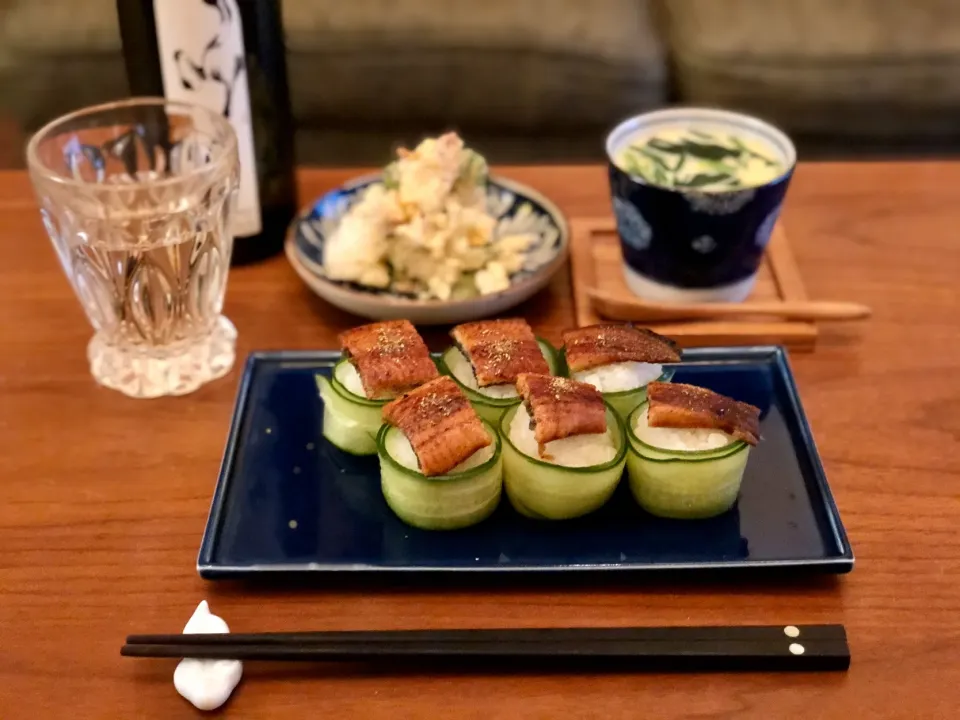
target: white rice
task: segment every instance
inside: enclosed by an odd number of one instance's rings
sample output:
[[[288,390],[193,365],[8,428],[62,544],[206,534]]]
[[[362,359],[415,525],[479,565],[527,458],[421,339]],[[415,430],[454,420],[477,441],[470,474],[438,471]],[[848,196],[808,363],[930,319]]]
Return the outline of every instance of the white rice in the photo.
[[[574,373],[573,379],[593,385],[601,393],[619,392],[637,389],[643,387],[660,377],[663,371],[662,365],[650,363],[628,361],[605,365]]]
[[[468,359],[458,348],[453,348],[446,356],[448,367],[458,381],[463,385],[481,394],[497,399],[515,398],[519,395],[514,384],[493,385],[481,388],[478,384],[473,368]]]
[[[367,396],[358,372],[353,364],[348,361],[340,365],[336,375],[337,380],[350,392],[356,395],[366,398]]]
[[[396,462],[406,468],[419,472],[420,468],[419,461],[410,441],[403,432],[391,432],[389,436],[389,442],[387,446],[387,451]],[[452,474],[466,471],[482,464],[491,458],[495,450],[495,443],[477,451],[446,474]]]
[[[599,434],[589,434],[572,436],[547,443],[544,448],[552,464],[570,467],[585,467],[603,464],[612,460],[616,455],[616,448],[609,432]],[[530,418],[526,406],[521,404],[511,422],[509,432],[510,440],[519,451],[529,456],[543,460],[539,454],[538,444],[530,425]]]
[[[717,429],[674,428],[664,427],[652,427],[648,426],[647,410],[645,407],[636,417],[633,430],[637,437],[646,444],[663,450],[684,451],[699,451],[716,449],[734,442],[735,438]]]

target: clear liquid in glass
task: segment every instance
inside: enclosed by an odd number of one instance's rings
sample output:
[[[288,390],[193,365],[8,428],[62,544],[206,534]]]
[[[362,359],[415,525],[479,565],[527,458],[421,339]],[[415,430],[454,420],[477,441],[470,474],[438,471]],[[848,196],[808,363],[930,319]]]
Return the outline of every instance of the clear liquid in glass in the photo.
[[[64,129],[53,124],[38,133],[28,155],[45,225],[65,271],[96,333],[87,348],[92,372],[99,383],[136,397],[184,394],[229,371],[234,361],[235,328],[221,315],[233,243],[228,222],[237,179],[235,139],[229,125],[198,107],[143,100],[116,104],[120,112],[95,108],[66,117]]]

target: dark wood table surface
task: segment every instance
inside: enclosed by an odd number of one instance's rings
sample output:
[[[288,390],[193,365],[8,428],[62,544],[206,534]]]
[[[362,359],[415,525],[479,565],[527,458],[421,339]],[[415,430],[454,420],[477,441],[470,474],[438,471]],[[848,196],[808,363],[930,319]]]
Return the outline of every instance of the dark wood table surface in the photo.
[[[0,172],[0,657],[0,718],[174,718],[199,716],[172,687],[173,662],[121,660],[118,649],[127,632],[177,632],[203,597],[237,630],[749,623],[845,623],[854,660],[847,674],[633,675],[388,672],[332,667],[250,667],[226,712],[244,718],[604,717],[711,718],[955,718],[960,711],[960,231],[960,163],[819,164],[800,166],[786,203],[786,226],[811,297],[868,302],[876,314],[866,325],[825,328],[816,352],[793,357],[803,400],[858,560],[847,577],[769,582],[664,582],[506,587],[251,587],[203,582],[194,571],[197,551],[215,481],[242,361],[229,376],[187,397],[136,401],[94,385],[84,353],[91,332],[43,232],[25,173]],[[280,257],[231,272],[226,311],[239,330],[239,357],[255,349],[334,347],[335,333],[356,320],[314,298]],[[600,167],[502,168],[502,172],[546,192],[570,217],[607,213],[605,174]],[[568,274],[521,309],[541,334],[554,341],[573,318]],[[306,171],[301,174],[304,200],[355,174],[350,171]]]

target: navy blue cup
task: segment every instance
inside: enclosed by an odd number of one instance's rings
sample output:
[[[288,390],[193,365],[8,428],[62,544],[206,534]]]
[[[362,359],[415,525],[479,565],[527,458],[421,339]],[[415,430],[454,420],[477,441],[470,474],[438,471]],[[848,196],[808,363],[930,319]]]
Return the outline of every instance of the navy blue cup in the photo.
[[[639,115],[622,122],[608,136],[606,145],[612,202],[624,260],[624,276],[628,286],[636,295],[656,301],[687,302],[743,301],[751,293],[766,245],[776,223],[796,161],[796,150],[784,132],[756,118],[728,111],[692,108],[672,108]],[[733,133],[759,139],[776,151],[786,171],[766,184],[750,188],[708,192],[655,186],[618,168],[613,159],[633,136],[655,130],[657,126],[728,129]]]

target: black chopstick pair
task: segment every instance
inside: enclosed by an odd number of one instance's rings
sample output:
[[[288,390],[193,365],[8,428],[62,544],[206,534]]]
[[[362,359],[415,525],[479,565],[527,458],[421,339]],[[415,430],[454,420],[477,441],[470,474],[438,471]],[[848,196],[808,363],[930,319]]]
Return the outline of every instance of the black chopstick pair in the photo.
[[[835,671],[848,669],[851,658],[843,625],[812,625],[804,626],[746,626],[444,630],[358,631],[173,635],[130,635],[120,654],[132,657],[187,657],[274,661],[332,661],[373,662],[385,660],[455,663],[470,665],[521,661],[529,671],[544,666],[583,666],[664,671],[792,670],[801,671]]]

